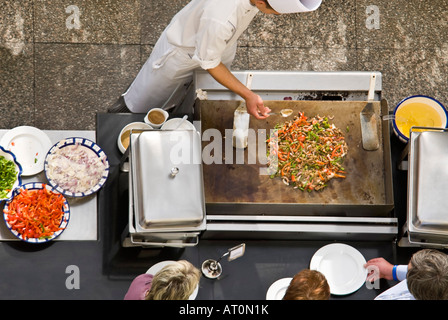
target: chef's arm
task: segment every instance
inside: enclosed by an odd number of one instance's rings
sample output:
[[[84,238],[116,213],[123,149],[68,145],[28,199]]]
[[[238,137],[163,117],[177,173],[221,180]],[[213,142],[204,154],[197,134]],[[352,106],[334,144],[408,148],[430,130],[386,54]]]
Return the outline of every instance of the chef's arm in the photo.
[[[256,119],[264,119],[268,117],[267,113],[268,114],[271,110],[265,106],[261,97],[249,89],[236,78],[224,64],[220,63],[217,67],[207,70],[209,73],[216,81],[244,99],[246,102],[246,106],[249,114],[253,115]]]

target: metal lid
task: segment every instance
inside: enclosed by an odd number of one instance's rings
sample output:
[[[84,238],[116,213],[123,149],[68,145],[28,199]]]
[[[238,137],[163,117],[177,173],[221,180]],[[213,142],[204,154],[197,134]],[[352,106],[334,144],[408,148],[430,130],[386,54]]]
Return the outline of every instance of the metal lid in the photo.
[[[184,130],[165,131],[161,130],[151,130],[136,134],[131,134],[131,175],[136,224],[142,229],[148,229],[168,227],[194,227],[199,225],[203,222],[205,215],[205,204],[203,188],[201,152],[201,143],[198,131]]]
[[[436,131],[427,131],[423,132],[411,132],[411,142],[409,158],[408,189],[408,223],[410,232],[431,235],[439,234],[448,237],[448,216],[446,210],[446,206],[443,200],[448,193],[448,171],[445,166],[448,162],[448,132]]]

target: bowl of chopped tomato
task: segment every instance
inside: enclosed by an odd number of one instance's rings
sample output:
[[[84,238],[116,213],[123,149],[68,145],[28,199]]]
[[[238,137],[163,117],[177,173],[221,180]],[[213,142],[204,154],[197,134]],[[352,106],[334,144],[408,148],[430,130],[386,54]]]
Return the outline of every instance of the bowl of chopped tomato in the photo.
[[[0,145],[0,201],[8,200],[12,198],[13,192],[14,189],[21,185],[21,176],[23,171],[21,166],[17,160],[15,154],[10,151],[5,149]]]
[[[18,239],[31,243],[45,243],[54,239],[60,235],[66,228],[68,224],[70,216],[70,212],[69,205],[65,197],[50,186],[44,183],[35,182],[25,184],[14,190],[12,199],[6,201],[3,210],[4,219],[8,228]]]

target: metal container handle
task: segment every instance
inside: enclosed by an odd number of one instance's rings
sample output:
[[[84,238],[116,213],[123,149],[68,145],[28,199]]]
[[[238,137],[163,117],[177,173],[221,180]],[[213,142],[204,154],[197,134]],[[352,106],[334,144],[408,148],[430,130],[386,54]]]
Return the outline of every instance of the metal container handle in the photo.
[[[415,132],[421,133],[423,131],[448,131],[448,128],[436,127],[432,127],[416,126],[412,126],[410,130],[410,133]],[[423,130],[421,131],[414,131],[414,129]]]
[[[414,245],[420,247],[424,247],[428,246],[431,247],[444,248],[448,248],[448,244],[434,243],[430,242],[416,241],[411,240],[411,236],[409,234],[408,236],[408,240],[409,244]]]
[[[193,237],[195,238],[195,242],[191,243],[178,243],[158,242],[149,242],[135,241],[133,236],[131,233],[130,237],[131,243],[136,245],[149,246],[154,246],[173,247],[181,248],[184,247],[192,247],[197,245],[199,241],[199,237],[197,236]]]

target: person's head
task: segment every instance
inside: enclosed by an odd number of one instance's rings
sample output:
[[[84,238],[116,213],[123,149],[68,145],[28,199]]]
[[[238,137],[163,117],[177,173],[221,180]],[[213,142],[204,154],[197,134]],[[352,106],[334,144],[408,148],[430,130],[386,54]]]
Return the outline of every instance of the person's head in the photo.
[[[200,271],[189,262],[185,260],[181,260],[171,264],[167,265],[154,275],[150,289],[145,298],[147,300],[188,300],[189,298],[196,288],[199,282],[201,274]]]
[[[296,274],[291,281],[284,295],[283,300],[328,300],[330,297],[330,289],[327,281],[325,277],[320,271],[314,270],[304,269]]]
[[[414,253],[410,260],[407,276],[407,283],[410,293],[418,300],[448,300],[448,256],[445,254],[439,251],[431,249],[424,249]]]

